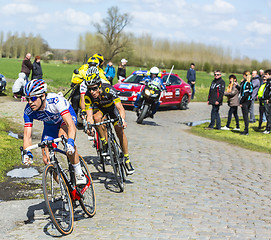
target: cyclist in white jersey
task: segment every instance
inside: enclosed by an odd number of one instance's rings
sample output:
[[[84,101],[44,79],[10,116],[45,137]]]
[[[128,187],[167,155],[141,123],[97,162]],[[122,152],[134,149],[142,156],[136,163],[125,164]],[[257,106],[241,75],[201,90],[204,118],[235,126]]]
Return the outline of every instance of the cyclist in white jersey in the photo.
[[[75,112],[67,100],[63,97],[54,93],[47,93],[47,84],[41,79],[35,79],[30,81],[26,84],[24,89],[26,98],[28,102],[24,111],[24,119],[25,123],[24,128],[24,139],[23,148],[25,149],[32,145],[32,130],[33,120],[36,119],[44,122],[44,128],[41,141],[54,139],[63,135],[68,138],[67,147],[67,155],[73,166],[75,171],[76,185],[86,184],[86,178],[83,173],[80,165],[78,152],[74,142],[76,135],[76,128],[77,120]],[[30,165],[33,158],[31,151],[25,151],[24,149],[22,156],[22,162],[27,165]],[[43,149],[42,152],[44,164],[48,164],[49,157],[48,149]]]

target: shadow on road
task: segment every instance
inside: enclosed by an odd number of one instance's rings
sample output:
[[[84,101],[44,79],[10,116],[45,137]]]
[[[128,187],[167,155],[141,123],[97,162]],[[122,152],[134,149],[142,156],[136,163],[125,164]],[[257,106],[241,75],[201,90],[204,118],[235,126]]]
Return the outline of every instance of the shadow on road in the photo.
[[[105,188],[106,189],[112,192],[119,193],[120,193],[120,190],[116,181],[115,176],[113,172],[113,170],[109,162],[107,162],[105,168],[105,172],[103,172],[102,167],[102,165],[99,160],[101,159],[97,156],[85,156],[83,157],[87,164],[93,165],[97,171],[98,172],[91,172],[91,174],[93,181],[96,181],[95,184],[98,180],[98,183],[103,184]],[[126,178],[125,184],[132,184],[133,182],[127,179]],[[95,185],[94,184],[94,187],[95,189]]]

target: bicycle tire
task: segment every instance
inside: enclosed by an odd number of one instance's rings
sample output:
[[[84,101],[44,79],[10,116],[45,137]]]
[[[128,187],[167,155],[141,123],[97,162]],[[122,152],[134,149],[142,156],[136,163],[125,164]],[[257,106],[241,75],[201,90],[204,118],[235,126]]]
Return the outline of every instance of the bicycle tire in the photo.
[[[82,170],[85,175],[90,180],[90,184],[86,191],[83,194],[83,199],[82,197],[79,201],[81,206],[84,211],[89,217],[93,217],[95,215],[96,211],[96,198],[93,181],[92,180],[91,175],[89,171],[86,163],[82,157],[82,156],[79,155],[80,162]],[[79,186],[78,188],[81,190]]]
[[[73,203],[67,186],[62,174],[60,172],[58,175],[56,169],[53,164],[48,164],[45,168],[43,172],[42,180],[44,197],[47,209],[49,213],[51,219],[53,223],[59,232],[64,235],[67,235],[71,233],[73,229],[74,221]]]
[[[119,155],[118,150],[116,144],[113,139],[112,139],[108,145],[110,157],[110,159],[114,174],[115,178],[120,189],[120,192],[123,192],[124,190],[124,182],[122,169],[120,163]]]
[[[97,143],[96,142],[97,146],[97,153],[100,159],[100,163],[102,164],[102,169],[104,173],[105,171],[105,160],[103,155],[102,157],[102,142],[99,136],[98,137],[98,132],[97,134],[97,139],[96,137]]]
[[[139,125],[140,124],[144,121],[142,120],[145,119],[147,115],[149,106],[147,104],[145,105],[144,106],[141,112],[136,121]]]

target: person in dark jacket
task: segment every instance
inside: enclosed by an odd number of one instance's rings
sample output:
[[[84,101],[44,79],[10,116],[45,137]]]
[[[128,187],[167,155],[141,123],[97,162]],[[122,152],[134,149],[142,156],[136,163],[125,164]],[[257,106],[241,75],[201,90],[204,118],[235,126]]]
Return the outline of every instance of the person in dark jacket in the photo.
[[[252,76],[251,83],[253,87],[252,98],[251,104],[249,109],[250,117],[250,123],[255,123],[256,121],[254,111],[254,103],[257,99],[258,95],[258,91],[260,86],[260,79],[259,75],[258,75],[256,70],[252,71]]]
[[[224,94],[228,99],[228,104],[230,108],[228,112],[228,118],[226,126],[225,126],[220,129],[225,130],[230,130],[230,125],[232,117],[232,113],[234,115],[236,123],[236,128],[235,128],[232,130],[238,131],[240,130],[238,112],[239,100],[238,95],[239,97],[239,91],[237,88],[238,84],[237,79],[235,75],[230,75],[229,78],[229,84],[227,88],[227,90]]]
[[[195,86],[196,76],[196,72],[194,68],[195,68],[195,64],[193,63],[191,63],[190,68],[187,72],[187,76],[188,84],[190,85],[192,92],[191,100],[192,99],[194,99],[195,91]]]
[[[42,79],[42,77],[43,75],[41,66],[40,61],[40,56],[36,56],[34,61],[33,64],[32,71],[32,75],[31,79]]]
[[[23,72],[26,74],[26,78],[28,81],[28,78],[32,69],[32,64],[30,60],[31,58],[31,54],[29,53],[27,53],[25,58],[22,63],[21,72]]]
[[[105,72],[104,70],[106,78],[109,80],[111,85],[112,85],[114,77],[115,77],[115,68],[113,67],[113,63],[110,61],[109,61],[106,68],[105,67]]]
[[[208,97],[208,102],[206,102],[210,105],[212,105],[211,117],[211,121],[209,125],[206,129],[213,129],[216,122],[216,126],[219,131],[221,128],[221,122],[219,112],[220,105],[222,105],[223,101],[223,97],[225,89],[225,83],[223,79],[221,77],[221,72],[218,70],[217,69],[214,73],[214,77],[215,77],[211,84]]]
[[[126,63],[129,62],[125,59],[123,59],[122,58],[121,63],[118,68],[117,73],[117,78],[119,83],[124,79],[126,78]]]
[[[249,120],[248,113],[249,115],[249,110],[251,103],[252,97],[253,87],[251,83],[251,76],[250,72],[246,71],[243,74],[243,79],[240,85],[240,95],[239,99],[240,103],[240,108],[241,106],[244,121],[245,125],[245,128],[241,135],[248,135]]]
[[[266,129],[263,133],[266,134],[270,134],[271,128],[271,70],[266,70],[265,73],[265,77],[267,80],[267,82],[263,93],[263,97],[265,109],[266,117],[267,120]]]

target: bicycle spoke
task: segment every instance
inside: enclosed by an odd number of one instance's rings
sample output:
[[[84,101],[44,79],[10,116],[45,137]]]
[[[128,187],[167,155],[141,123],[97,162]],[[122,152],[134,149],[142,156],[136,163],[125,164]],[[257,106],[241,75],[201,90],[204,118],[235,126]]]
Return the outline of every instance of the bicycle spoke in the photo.
[[[56,171],[53,165],[51,164],[45,167],[43,174],[43,189],[45,201],[51,219],[58,231],[64,235],[71,233],[73,226],[74,217],[73,212],[72,201],[66,184],[63,178],[62,174],[56,175]]]

